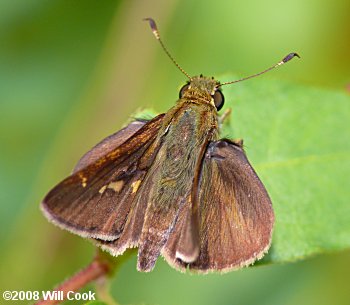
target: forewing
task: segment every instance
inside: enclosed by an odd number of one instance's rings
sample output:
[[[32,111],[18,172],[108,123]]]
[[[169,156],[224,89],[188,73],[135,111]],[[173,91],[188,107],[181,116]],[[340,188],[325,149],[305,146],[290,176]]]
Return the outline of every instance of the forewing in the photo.
[[[125,132],[117,133],[107,140],[103,141],[81,159],[75,169],[73,174],[65,179],[50,191],[42,202],[42,208],[46,217],[58,226],[85,237],[107,240],[113,240],[119,237],[122,231],[136,193],[135,183],[140,184],[144,178],[150,166],[158,148],[157,141],[158,132],[162,124],[163,115],[159,115],[136,130],[126,127]],[[103,154],[103,149],[106,145],[111,149]]]
[[[194,271],[205,273],[212,271],[224,272],[248,265],[261,258],[268,249],[270,245],[274,220],[274,216],[270,199],[262,183],[249,163],[243,150],[238,144],[227,140],[212,142],[209,146],[202,165],[200,186],[198,195],[199,213],[199,227],[200,249],[198,258],[193,262],[188,264],[177,257],[176,252],[180,246],[177,242],[181,235],[181,225],[188,225],[186,218],[191,205],[185,206],[179,218],[178,224],[168,241],[167,251],[163,254],[169,263],[175,267],[181,269],[189,268]]]
[[[138,131],[141,128],[145,125],[146,121],[141,120],[137,120],[132,122],[122,129],[104,139],[96,145],[83,156],[78,162],[73,171],[74,173],[94,162],[122,144]]]

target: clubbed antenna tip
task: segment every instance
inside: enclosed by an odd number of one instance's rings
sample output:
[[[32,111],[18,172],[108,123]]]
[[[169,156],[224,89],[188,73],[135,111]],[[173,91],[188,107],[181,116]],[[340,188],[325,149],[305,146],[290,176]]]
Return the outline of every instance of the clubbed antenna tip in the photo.
[[[227,82],[220,84],[220,86],[231,84],[247,80],[261,75],[277,67],[286,63],[295,57],[301,58],[300,57],[297,53],[289,53],[288,55],[284,57],[281,61],[265,70],[256,74],[254,74],[250,76],[242,78],[238,80]]]
[[[152,31],[158,41],[160,38],[157,26],[154,20],[155,19],[149,18],[145,18],[142,20],[147,21],[148,21]]]
[[[301,58],[300,57],[297,53],[291,53],[289,54],[283,58],[282,62],[285,63],[289,61],[295,57]]]

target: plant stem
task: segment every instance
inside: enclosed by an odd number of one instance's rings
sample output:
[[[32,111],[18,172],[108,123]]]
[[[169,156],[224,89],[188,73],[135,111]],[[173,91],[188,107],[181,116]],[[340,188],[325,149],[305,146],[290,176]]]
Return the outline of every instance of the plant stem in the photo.
[[[66,299],[68,291],[76,291],[82,288],[91,282],[95,280],[105,276],[111,272],[114,266],[107,260],[98,252],[98,253],[94,258],[92,262],[86,267],[68,279],[52,291],[63,291],[63,298]],[[38,301],[35,305],[51,305],[58,304],[64,300],[42,300],[44,299]]]

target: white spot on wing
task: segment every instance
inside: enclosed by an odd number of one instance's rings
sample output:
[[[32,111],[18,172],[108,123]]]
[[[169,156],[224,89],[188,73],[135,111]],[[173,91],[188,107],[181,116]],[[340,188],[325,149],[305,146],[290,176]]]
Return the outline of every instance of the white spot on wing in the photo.
[[[124,181],[122,180],[117,180],[119,181],[111,182],[108,186],[108,188],[114,190],[115,192],[119,192],[122,188],[124,184]]]
[[[83,174],[79,174],[79,176],[82,182],[81,181],[81,185],[85,188],[87,185],[87,179]]]
[[[141,183],[141,180],[136,180],[138,181],[134,181],[132,184],[132,193],[136,193]]]
[[[106,185],[102,187],[101,188],[99,191],[100,194],[103,194],[107,187]]]

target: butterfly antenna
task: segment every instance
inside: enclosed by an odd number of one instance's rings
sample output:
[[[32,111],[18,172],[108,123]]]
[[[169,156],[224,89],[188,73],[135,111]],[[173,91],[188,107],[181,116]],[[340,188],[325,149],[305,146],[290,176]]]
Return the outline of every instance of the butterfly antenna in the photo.
[[[247,80],[248,79],[256,77],[261,75],[273,69],[286,63],[295,57],[301,58],[300,57],[297,53],[290,53],[281,60],[281,61],[265,70],[256,74],[246,77],[233,81],[221,83],[220,86],[231,84]]]
[[[163,43],[160,37],[160,35],[157,26],[155,22],[152,18],[145,18],[142,20],[147,21],[148,21],[154,35],[161,45],[163,49],[168,56],[180,71],[185,75],[191,80],[191,78],[187,72],[179,65],[171,55]]]

